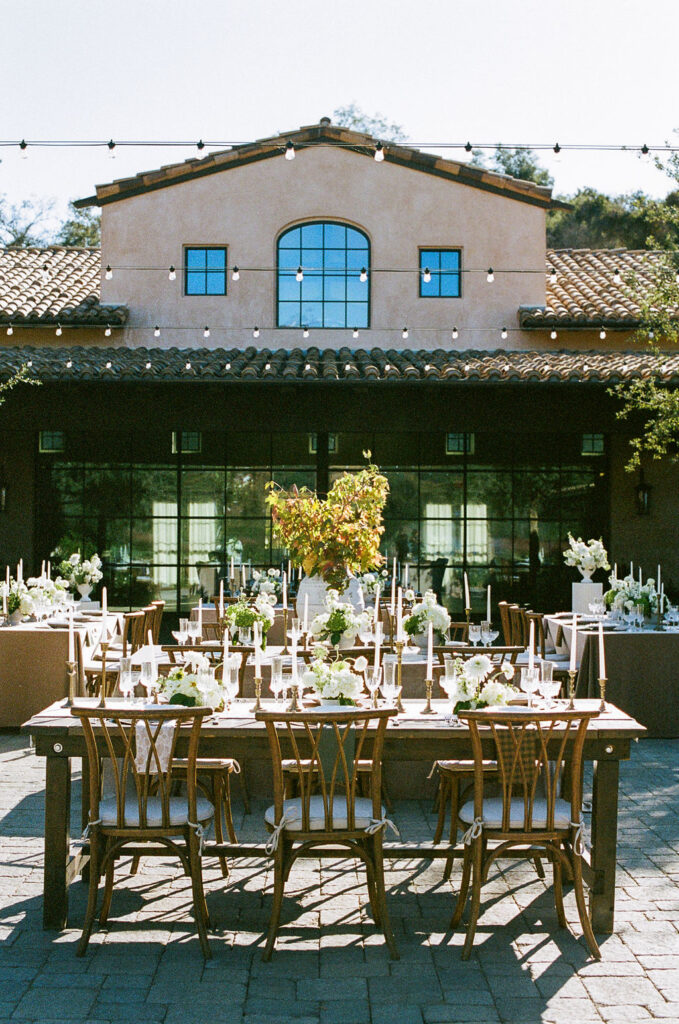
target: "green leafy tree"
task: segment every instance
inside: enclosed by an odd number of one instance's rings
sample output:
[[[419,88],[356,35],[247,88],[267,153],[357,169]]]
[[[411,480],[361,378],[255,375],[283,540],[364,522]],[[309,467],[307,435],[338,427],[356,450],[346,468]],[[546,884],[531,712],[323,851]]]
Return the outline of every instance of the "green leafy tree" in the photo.
[[[337,125],[369,134],[383,141],[398,142],[406,142],[408,137],[402,126],[393,122],[389,122],[381,113],[370,115],[361,110],[354,102],[346,106],[336,108],[332,115],[332,122]]]
[[[663,200],[655,200],[641,192],[615,196],[609,196],[592,188],[584,188],[568,199],[572,209],[553,210],[548,214],[547,231],[547,245],[556,248],[618,248],[641,249],[673,248],[679,246],[679,192],[672,192]]]
[[[62,224],[54,240],[57,245],[85,247],[99,247],[101,243],[101,218],[100,214],[89,209],[80,210],[75,208],[72,201],[69,205],[69,216]]]
[[[0,245],[5,247],[20,248],[39,246],[46,244],[47,224],[53,212],[53,201],[49,200],[25,199],[18,203],[10,203],[4,194],[0,199]]]
[[[486,167],[499,173],[505,174],[521,180],[530,181],[539,185],[552,186],[555,181],[546,169],[540,165],[537,157],[533,150],[519,147],[514,148],[498,146],[490,158],[490,164],[486,164],[486,156],[483,150],[477,149],[472,149],[472,158],[470,162],[473,166]]]
[[[0,406],[4,403],[9,392],[19,385],[23,383],[36,386],[42,383],[38,380],[29,376],[29,370],[28,366],[24,364],[10,377],[4,381],[0,381]]]

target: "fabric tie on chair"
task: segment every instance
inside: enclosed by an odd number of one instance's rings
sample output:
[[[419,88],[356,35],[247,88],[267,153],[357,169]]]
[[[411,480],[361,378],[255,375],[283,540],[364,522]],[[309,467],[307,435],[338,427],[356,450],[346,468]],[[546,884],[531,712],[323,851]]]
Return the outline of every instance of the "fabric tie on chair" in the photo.
[[[364,832],[370,835],[375,835],[381,828],[391,828],[395,835],[400,836],[400,832],[394,823],[389,819],[385,817],[379,819],[372,819],[369,825],[365,827]]]
[[[102,822],[101,818],[94,820],[89,820],[80,838],[81,839],[74,840],[74,845],[84,845],[88,840],[93,827],[101,824]]]
[[[463,840],[463,844],[466,846],[470,845],[473,841],[481,836],[483,830],[484,822],[482,818],[476,817],[468,830],[464,833]]]
[[[293,810],[283,814],[280,820],[273,830],[265,846],[265,852],[269,855],[273,854],[278,848],[280,837],[286,826],[294,821],[298,820],[298,812],[293,807]]]
[[[187,825],[194,830],[194,831],[199,843],[199,856],[202,856],[205,837],[207,829],[202,823],[195,823],[187,820]]]
[[[569,822],[571,828],[575,830],[573,837],[573,851],[577,856],[581,857],[585,854],[585,849],[583,837],[583,822]]]

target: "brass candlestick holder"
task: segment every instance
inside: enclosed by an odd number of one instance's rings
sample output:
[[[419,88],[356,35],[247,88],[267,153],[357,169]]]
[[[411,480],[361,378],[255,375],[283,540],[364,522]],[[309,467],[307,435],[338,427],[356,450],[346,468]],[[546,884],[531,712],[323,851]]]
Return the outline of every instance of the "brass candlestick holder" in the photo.
[[[599,677],[599,684],[601,697],[601,701],[599,707],[599,712],[602,713],[606,712],[605,693],[607,680],[606,677]]]
[[[574,700],[575,688],[576,670],[569,670],[568,672],[569,682],[568,684],[569,698],[568,710],[575,710]]]
[[[291,685],[291,698],[287,710],[288,713],[294,712],[298,712],[301,710],[299,704],[299,680],[293,677]]]
[[[665,631],[662,623],[661,604],[659,596],[658,600],[657,623],[656,621],[655,631]]]
[[[288,611],[287,607],[284,607],[283,612],[284,641],[284,645],[283,647],[282,654],[286,655],[290,653],[288,647],[287,629],[288,621]]]
[[[261,677],[255,677],[254,681],[255,689],[255,704],[250,708],[250,712],[254,713],[262,710],[261,697],[262,683],[263,681]]]
[[[107,653],[109,646],[109,641],[102,641],[100,645],[102,654],[102,662],[101,683],[100,700],[97,706],[101,710],[106,707],[106,673],[107,675],[106,664]]]
[[[428,677],[425,681],[426,693],[426,702],[425,707],[419,712],[423,715],[436,715],[436,711],[433,709],[431,704],[433,687],[433,679]]]
[[[401,698],[402,688],[402,660],[405,643],[404,641],[399,639],[395,641],[394,645],[397,653],[397,690],[396,707],[399,713],[403,713],[404,709]]]
[[[472,608],[468,607],[465,610],[465,614],[467,627],[467,631],[469,629],[471,613],[471,609]]]
[[[75,691],[76,665],[75,661],[67,660],[68,695],[66,700],[64,706],[68,708],[73,707],[75,702]]]

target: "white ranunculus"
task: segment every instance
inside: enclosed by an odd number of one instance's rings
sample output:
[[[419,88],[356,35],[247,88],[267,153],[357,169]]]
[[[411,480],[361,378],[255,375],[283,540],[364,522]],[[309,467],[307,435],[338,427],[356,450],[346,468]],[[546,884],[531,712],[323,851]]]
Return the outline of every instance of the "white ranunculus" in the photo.
[[[465,661],[464,666],[464,674],[469,680],[478,684],[489,675],[493,668],[493,664],[491,658],[486,655],[478,654]]]

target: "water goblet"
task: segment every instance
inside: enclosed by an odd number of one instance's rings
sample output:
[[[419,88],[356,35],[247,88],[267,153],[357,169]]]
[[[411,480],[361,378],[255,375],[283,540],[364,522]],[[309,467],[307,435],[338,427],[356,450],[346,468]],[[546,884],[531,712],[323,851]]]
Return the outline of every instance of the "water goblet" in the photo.
[[[270,688],[277,703],[279,702],[284,688],[283,669],[283,660],[282,656],[278,655],[272,658],[271,669],[271,677]]]
[[[146,692],[147,700],[151,699],[156,683],[156,678],[155,667],[153,663],[149,661],[142,662],[141,671],[141,684]]]
[[[366,674],[366,684],[371,697],[371,705],[373,708],[377,708],[377,693],[380,687],[382,674],[382,668],[381,667],[374,667]]]
[[[197,619],[195,620],[188,620],[188,639],[194,644],[199,643],[202,635],[201,625]]]
[[[395,661],[389,661],[385,660],[383,666],[383,680],[381,688],[382,694],[387,704],[392,705],[395,703],[398,692],[396,673],[397,666]]]
[[[520,689],[528,695],[528,704],[529,708],[533,706],[532,699],[533,694],[538,690],[539,682],[539,669],[536,667],[532,668],[524,667],[521,670]]]
[[[119,668],[119,673],[118,688],[123,698],[126,703],[130,701],[135,687],[135,683],[132,674],[132,665],[130,657],[124,657],[120,659]]]
[[[237,697],[239,689],[239,679],[240,657],[237,653],[228,657],[226,665],[223,671],[223,684],[226,696],[226,709],[228,711],[234,699]]]
[[[475,646],[480,642],[481,638],[481,626],[478,624],[470,623],[468,631],[468,638],[470,642]]]
[[[240,645],[244,646],[248,646],[252,645],[252,631],[251,627],[239,627],[238,632],[238,641]]]
[[[362,620],[359,629],[359,639],[364,646],[370,646],[373,641],[373,622],[366,617]],[[381,625],[379,622],[377,625]]]

